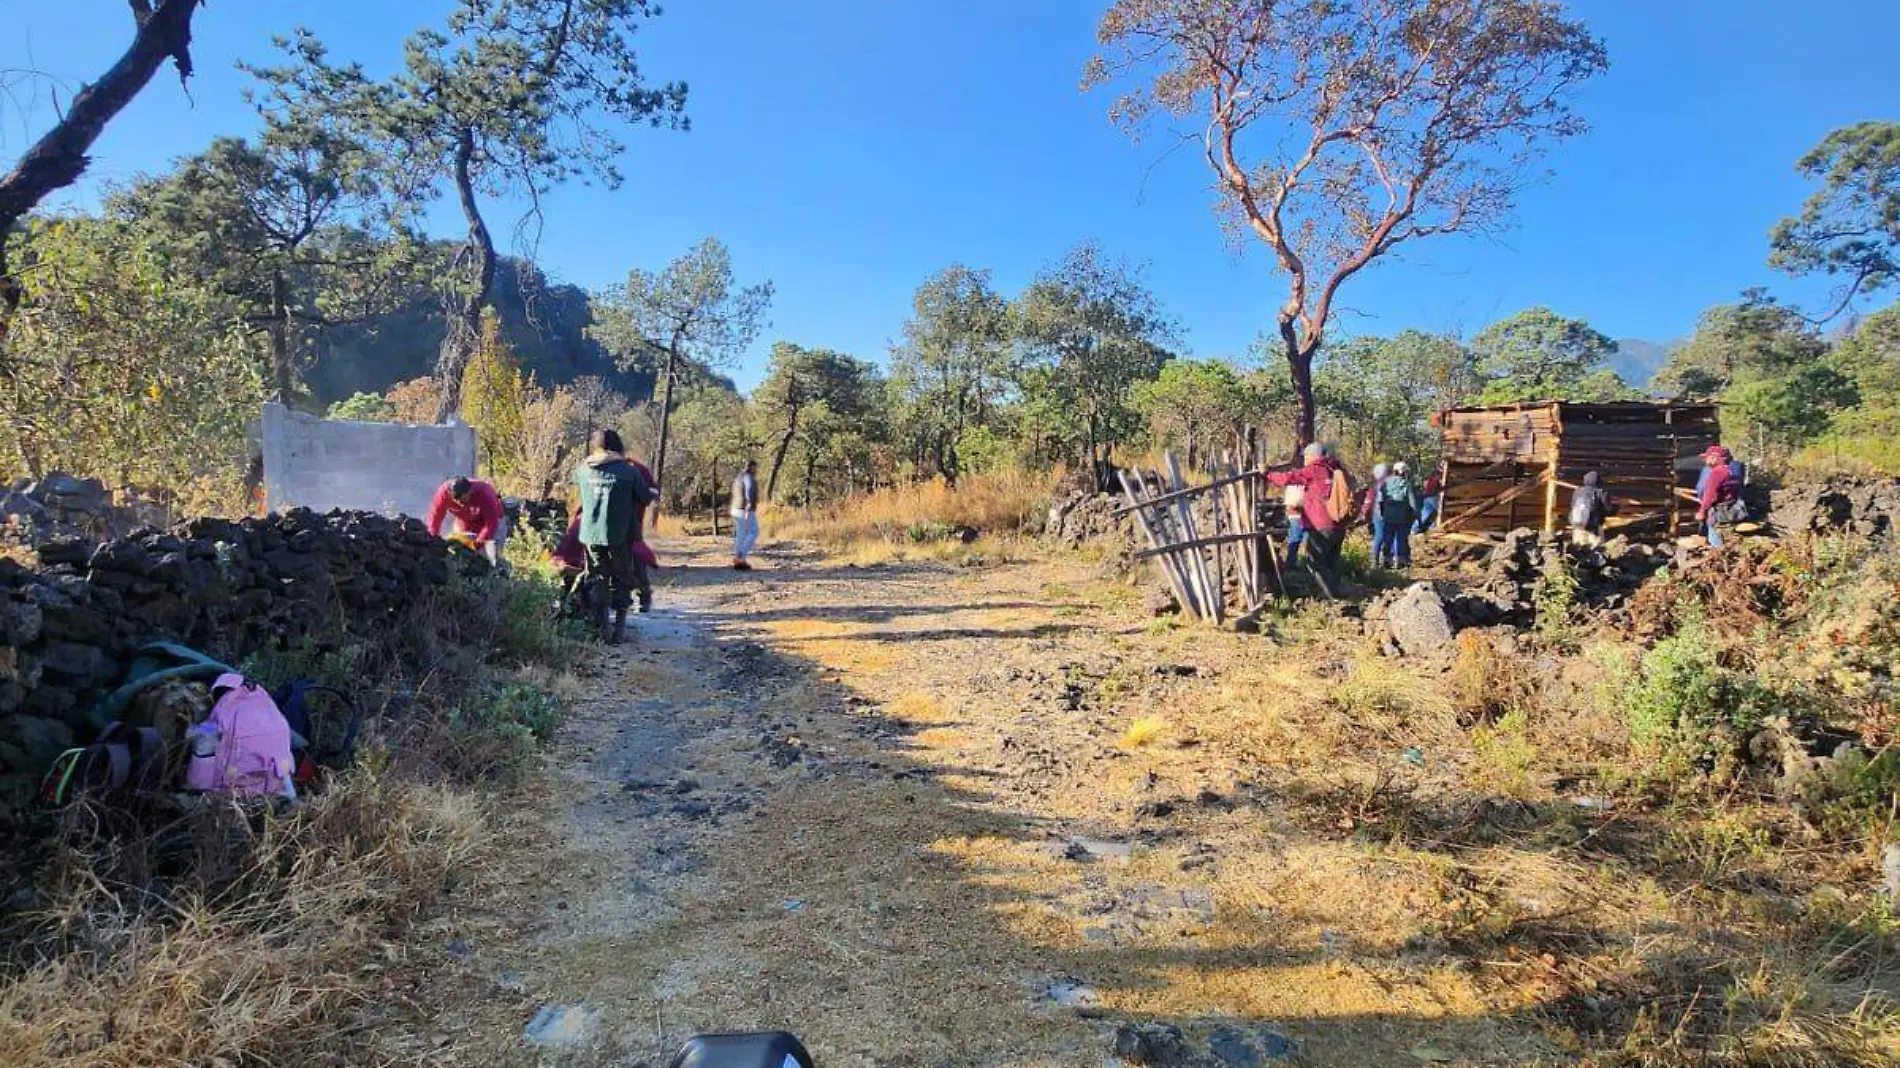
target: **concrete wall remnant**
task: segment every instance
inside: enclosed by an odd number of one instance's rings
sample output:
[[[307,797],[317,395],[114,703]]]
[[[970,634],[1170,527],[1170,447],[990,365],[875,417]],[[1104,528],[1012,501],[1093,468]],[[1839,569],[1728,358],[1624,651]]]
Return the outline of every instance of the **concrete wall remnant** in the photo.
[[[300,506],[321,512],[335,509],[424,516],[433,493],[444,480],[475,473],[477,436],[468,426],[433,426],[326,420],[273,403],[264,405],[261,425],[267,508],[276,513]]]

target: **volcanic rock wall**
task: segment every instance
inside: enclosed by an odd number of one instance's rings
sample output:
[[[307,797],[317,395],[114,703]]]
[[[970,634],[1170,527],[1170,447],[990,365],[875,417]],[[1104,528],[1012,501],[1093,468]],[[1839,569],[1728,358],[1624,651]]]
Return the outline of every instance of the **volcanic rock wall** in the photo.
[[[451,561],[444,542],[428,534],[418,521],[370,514],[297,510],[263,519],[199,519],[168,534],[150,529],[94,547],[81,537],[40,544],[37,570],[0,558],[0,823],[27,801],[53,756],[98,730],[87,712],[120,681],[138,646],[154,639],[174,639],[230,662],[266,648],[283,647],[333,626],[367,636],[399,625],[451,578]],[[462,567],[485,572],[487,564],[472,558]]]

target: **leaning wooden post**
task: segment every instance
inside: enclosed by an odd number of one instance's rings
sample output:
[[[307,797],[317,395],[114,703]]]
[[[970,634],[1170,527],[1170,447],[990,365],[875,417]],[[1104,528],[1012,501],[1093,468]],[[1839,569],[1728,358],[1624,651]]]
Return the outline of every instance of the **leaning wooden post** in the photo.
[[[1207,559],[1200,548],[1194,548],[1191,557],[1205,597],[1205,605],[1209,612],[1208,618],[1218,624],[1224,619],[1224,583],[1218,574],[1210,581],[1207,571]],[[1198,541],[1199,537],[1192,513],[1192,500],[1188,497],[1177,498],[1183,531],[1190,542]],[[1187,487],[1176,458],[1170,450],[1164,456],[1170,480],[1181,490]],[[1215,558],[1217,566],[1220,558],[1218,546],[1215,546]]]
[[[1143,473],[1143,479],[1152,478],[1158,490],[1156,496],[1169,499],[1156,507],[1157,525],[1167,536],[1167,548],[1174,550],[1170,554],[1183,574],[1189,589],[1193,594],[1196,614],[1201,619],[1208,618],[1208,594],[1199,555],[1179,548],[1181,544],[1194,540],[1184,517],[1188,507],[1185,497],[1176,491],[1186,488],[1175,484],[1158,472]]]
[[[1142,531],[1151,549],[1159,551],[1165,549],[1162,538],[1153,525],[1145,503],[1125,471],[1117,470],[1117,476],[1131,507],[1131,512]],[[1183,610],[1198,613],[1193,597],[1184,578],[1178,571],[1177,563],[1170,554],[1161,551],[1156,558]]]

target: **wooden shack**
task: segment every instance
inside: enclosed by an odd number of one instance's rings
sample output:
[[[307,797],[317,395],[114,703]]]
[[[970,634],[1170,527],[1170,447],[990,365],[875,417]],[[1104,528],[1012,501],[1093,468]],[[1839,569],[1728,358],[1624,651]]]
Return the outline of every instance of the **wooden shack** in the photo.
[[[1574,403],[1554,401],[1446,410],[1433,419],[1441,429],[1446,469],[1439,531],[1452,536],[1496,536],[1522,527],[1552,531],[1566,525],[1571,496],[1587,471],[1598,471],[1617,509],[1608,526],[1609,531],[1664,538],[1691,532],[1695,526],[1693,496],[1703,452],[1718,439],[1715,406],[1659,403]]]

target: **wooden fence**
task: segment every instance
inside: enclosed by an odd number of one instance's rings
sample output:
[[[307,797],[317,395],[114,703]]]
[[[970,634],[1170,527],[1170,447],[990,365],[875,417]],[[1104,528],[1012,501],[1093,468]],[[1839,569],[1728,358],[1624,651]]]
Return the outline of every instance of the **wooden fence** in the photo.
[[[1238,464],[1230,454],[1206,484],[1188,485],[1173,452],[1163,454],[1165,472],[1141,471],[1118,473],[1126,502],[1120,512],[1132,515],[1148,546],[1137,558],[1154,560],[1185,613],[1219,625],[1229,618],[1230,587],[1239,615],[1255,614],[1272,594],[1286,594],[1276,544],[1260,522],[1265,482],[1252,463]]]

